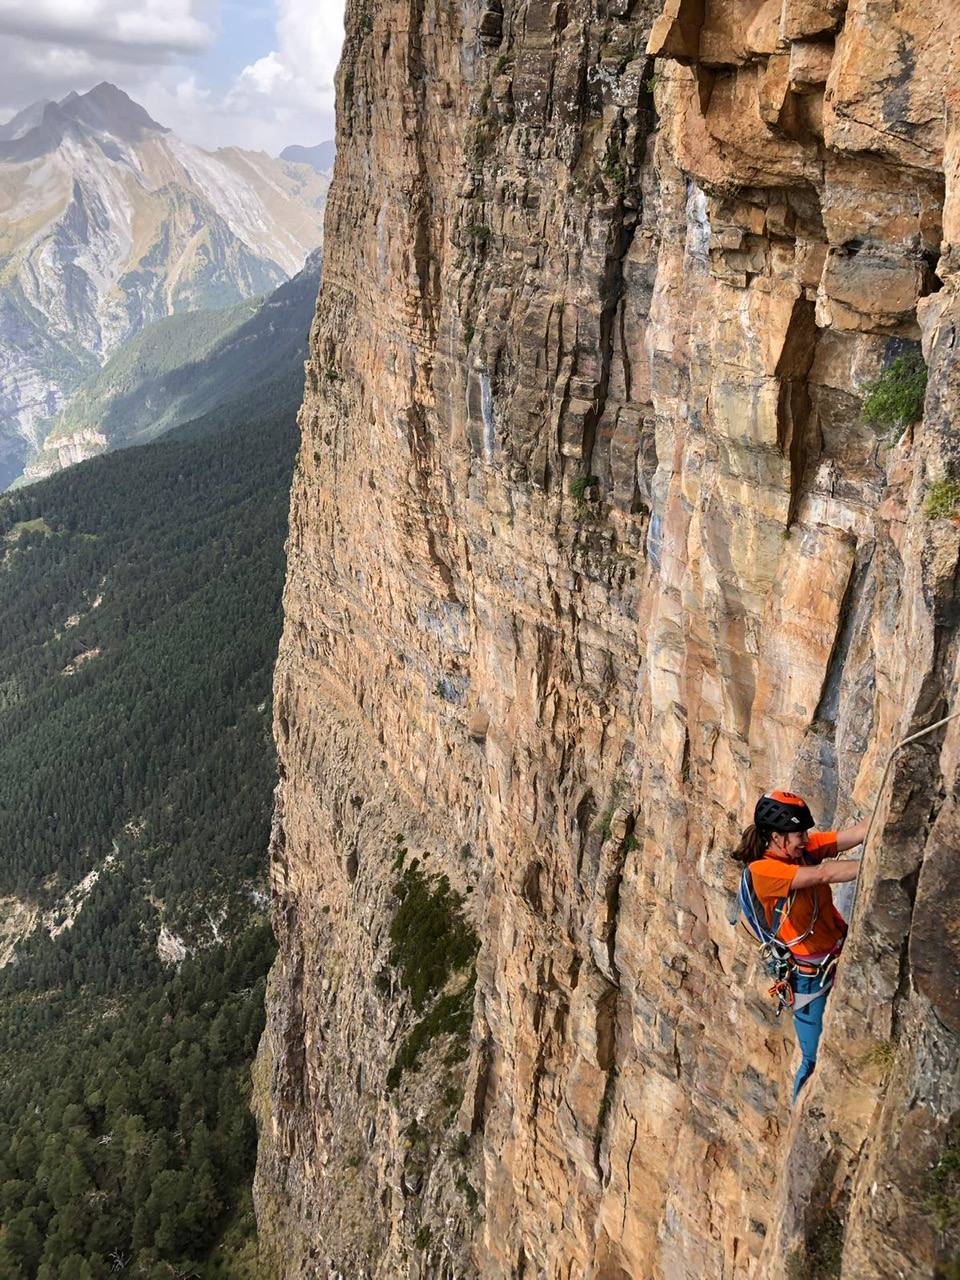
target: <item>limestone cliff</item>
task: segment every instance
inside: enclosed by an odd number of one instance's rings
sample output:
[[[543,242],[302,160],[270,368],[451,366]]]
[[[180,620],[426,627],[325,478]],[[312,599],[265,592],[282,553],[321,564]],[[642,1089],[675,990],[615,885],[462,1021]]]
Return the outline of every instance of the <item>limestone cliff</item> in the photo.
[[[762,789],[777,782],[803,791],[824,827],[870,810],[888,752],[897,740],[957,707],[960,500],[960,141],[956,7],[902,0],[636,0],[577,6],[528,0],[447,5],[351,2],[340,79],[337,157],[292,504],[285,630],[275,685],[281,778],[272,858],[278,954],[257,1074],[260,1150],[256,1195],[264,1255],[283,1276],[639,1278],[915,1277],[956,1274],[960,1146],[959,721],[904,750],[884,791],[815,1078],[791,1116],[792,1029],[775,1020],[750,948],[727,923],[736,870],[727,855]],[[887,371],[906,429],[866,422],[864,396]],[[905,406],[897,371],[916,370],[920,342],[929,377],[922,418]]]

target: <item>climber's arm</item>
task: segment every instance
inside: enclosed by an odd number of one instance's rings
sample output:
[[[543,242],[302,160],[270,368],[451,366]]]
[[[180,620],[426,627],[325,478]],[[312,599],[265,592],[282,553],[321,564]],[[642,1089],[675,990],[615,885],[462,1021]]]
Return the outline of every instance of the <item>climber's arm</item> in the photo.
[[[838,852],[843,852],[863,843],[866,837],[869,824],[867,820],[863,820],[856,825],[837,832],[837,846]]]
[[[791,881],[791,889],[800,889],[821,884],[832,884],[853,881],[857,876],[860,869],[859,861],[846,860],[842,861],[829,860],[816,865],[798,867]]]

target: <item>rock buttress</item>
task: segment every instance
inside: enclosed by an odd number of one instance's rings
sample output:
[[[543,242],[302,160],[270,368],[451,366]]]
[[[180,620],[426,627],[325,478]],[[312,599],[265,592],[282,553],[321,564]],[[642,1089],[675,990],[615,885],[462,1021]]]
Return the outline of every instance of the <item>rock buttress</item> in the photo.
[[[958,219],[957,35],[948,12],[910,0],[670,0],[666,3],[399,5],[349,3],[339,93],[338,154],[292,500],[285,629],[276,676],[276,733],[282,767],[272,865],[278,953],[257,1077],[260,1148],[256,1195],[264,1254],[283,1276],[688,1278],[946,1276],[957,1242],[958,1081],[957,721],[902,753],[883,796],[815,1078],[791,1116],[792,1029],[774,1019],[750,949],[727,924],[735,871],[727,855],[761,790],[776,782],[802,791],[825,827],[869,811],[891,745],[945,713],[957,696],[960,526],[949,514],[960,475]],[[892,431],[865,421],[863,398],[886,369],[916,368],[921,350],[929,375],[924,411]]]

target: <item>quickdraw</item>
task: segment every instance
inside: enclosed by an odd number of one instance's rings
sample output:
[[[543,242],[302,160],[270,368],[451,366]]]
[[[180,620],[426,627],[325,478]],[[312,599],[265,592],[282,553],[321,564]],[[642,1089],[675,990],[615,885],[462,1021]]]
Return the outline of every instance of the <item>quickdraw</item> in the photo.
[[[785,1008],[792,1009],[795,1002],[793,989],[788,979],[777,979],[769,989],[768,994],[777,1000],[778,1004],[777,1015]]]

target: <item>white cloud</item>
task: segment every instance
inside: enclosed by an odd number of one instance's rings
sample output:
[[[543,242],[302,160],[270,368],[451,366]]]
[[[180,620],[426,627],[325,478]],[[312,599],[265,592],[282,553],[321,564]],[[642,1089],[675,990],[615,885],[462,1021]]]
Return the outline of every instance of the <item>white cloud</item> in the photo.
[[[29,0],[0,0],[0,37],[3,43],[4,76],[0,79],[0,109],[10,114],[35,100],[60,98],[70,90],[83,92],[102,80],[110,80],[135,95],[141,86],[181,58],[203,52],[214,42],[218,0]]]
[[[197,0],[110,0],[33,0],[27,5],[21,0],[0,0],[0,33],[26,40],[104,51],[134,51],[161,56],[193,53],[204,50],[213,40],[213,30],[200,15]]]
[[[330,136],[334,109],[334,77],[343,38],[343,0],[277,0],[276,48],[243,69],[228,93],[225,103],[228,109],[270,120],[279,128],[287,127],[298,117],[306,121],[314,114],[318,127],[323,123],[328,130],[323,136]],[[319,132],[301,141],[320,141]]]
[[[234,145],[276,152],[291,143],[312,144],[334,136],[334,77],[343,37],[343,0],[276,0],[258,13],[259,19],[275,18],[273,47],[237,72],[224,90],[214,91],[189,64],[189,56],[203,51],[216,37],[219,51],[229,48],[231,23],[237,20],[237,0],[30,0],[0,0],[0,35],[3,39],[5,74],[0,83],[0,119],[38,99],[63,97],[71,88],[82,92],[104,78],[118,84],[163,124],[203,146]],[[239,0],[246,11],[259,0]]]
[[[343,0],[275,0],[275,47],[240,70],[222,97],[210,94],[192,75],[180,71],[175,80],[168,76],[159,78],[140,95],[144,105],[155,118],[191,140],[206,145],[216,143],[266,150],[274,154],[290,143],[313,144],[334,137],[335,74],[343,38]]]
[[[285,85],[290,79],[289,73],[277,54],[273,51],[244,69],[239,78],[234,97],[245,88],[256,94],[272,95],[280,85]]]

